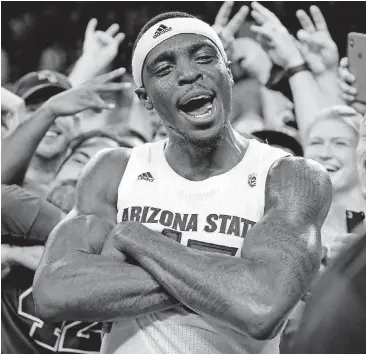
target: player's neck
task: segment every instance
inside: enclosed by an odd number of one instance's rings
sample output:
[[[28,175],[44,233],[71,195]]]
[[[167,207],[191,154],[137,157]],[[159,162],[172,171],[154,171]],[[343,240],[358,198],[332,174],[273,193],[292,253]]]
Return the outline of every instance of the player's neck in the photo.
[[[248,147],[249,141],[235,133],[229,124],[221,138],[205,147],[200,147],[195,144],[186,141],[188,140],[170,139],[165,151],[165,158],[173,170],[186,179],[197,181],[203,180],[216,175],[222,174],[227,172],[237,165],[242,159]]]

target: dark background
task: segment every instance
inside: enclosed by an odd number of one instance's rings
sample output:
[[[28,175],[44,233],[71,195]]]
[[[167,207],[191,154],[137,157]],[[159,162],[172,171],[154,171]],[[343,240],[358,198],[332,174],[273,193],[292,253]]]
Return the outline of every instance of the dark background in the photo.
[[[114,62],[114,66],[124,66],[130,69],[130,57],[134,41],[139,31],[146,22],[160,12],[178,10],[188,12],[201,18],[212,24],[222,2],[181,2],[177,1],[159,2],[131,2],[127,1],[105,2],[45,2],[25,1],[23,2],[1,2],[2,18],[2,47],[8,53],[10,65],[10,81],[13,82],[23,75],[38,68],[41,51],[50,46],[56,46],[62,48],[66,53],[67,57],[63,70],[66,74],[81,53],[81,48],[87,23],[93,17],[98,19],[98,29],[104,30],[111,24],[117,21],[126,37],[120,48],[120,53]],[[326,19],[331,33],[339,48],[341,57],[345,55],[347,34],[352,31],[359,32],[366,32],[366,2],[291,2],[279,1],[262,3],[277,15],[284,24],[292,33],[296,33],[300,26],[295,16],[296,9],[303,9],[308,11],[310,5],[315,4],[319,6]],[[244,4],[250,4],[250,2],[235,2],[233,14]]]

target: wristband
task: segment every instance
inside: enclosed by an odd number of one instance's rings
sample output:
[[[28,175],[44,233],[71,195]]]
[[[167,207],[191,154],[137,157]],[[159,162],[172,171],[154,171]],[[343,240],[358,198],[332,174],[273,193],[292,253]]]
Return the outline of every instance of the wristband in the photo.
[[[288,78],[290,78],[297,73],[304,71],[309,71],[309,68],[307,64],[305,63],[287,69],[286,72]]]

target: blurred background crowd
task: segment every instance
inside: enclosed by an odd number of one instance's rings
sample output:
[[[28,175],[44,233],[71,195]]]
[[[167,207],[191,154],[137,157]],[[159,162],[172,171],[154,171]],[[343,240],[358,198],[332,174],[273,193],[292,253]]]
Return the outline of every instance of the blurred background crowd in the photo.
[[[326,272],[340,255],[356,242],[363,242],[357,251],[365,249],[364,233],[366,200],[366,35],[348,35],[352,32],[366,33],[366,2],[266,2],[261,5],[248,2],[223,3],[217,2],[6,2],[2,3],[1,109],[2,137],[1,162],[2,194],[2,353],[48,353],[52,352],[99,353],[103,326],[99,323],[69,322],[46,324],[35,313],[32,294],[33,277],[50,232],[74,205],[76,183],[86,164],[99,150],[110,147],[131,147],[165,138],[165,129],[155,111],[147,112],[134,94],[135,87],[131,74],[131,55],[134,42],[142,26],[156,15],[168,11],[183,11],[194,15],[213,25],[223,42],[229,58],[234,79],[231,125],[241,134],[284,149],[296,156],[303,156],[321,163],[330,174],[333,185],[333,202],[322,232],[323,255],[320,273]],[[100,93],[106,109],[98,109],[85,99],[89,85],[102,82],[100,76],[123,66],[126,73],[119,72],[113,83],[125,83],[112,90],[104,89]],[[291,353],[305,306],[303,301],[289,317],[281,345],[281,354]],[[362,269],[346,279],[357,285],[362,276],[366,280],[364,259]],[[348,353],[358,353],[365,341],[358,345],[355,338],[354,351],[337,342],[338,348]],[[235,33],[235,37],[227,35],[228,25]],[[366,257],[365,250],[352,258]],[[250,11],[240,10],[246,4]],[[336,351],[313,351],[319,353]]]

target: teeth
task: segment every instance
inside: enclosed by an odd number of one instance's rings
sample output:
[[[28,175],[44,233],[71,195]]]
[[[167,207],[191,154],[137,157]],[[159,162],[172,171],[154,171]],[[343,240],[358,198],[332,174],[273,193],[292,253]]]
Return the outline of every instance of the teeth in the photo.
[[[212,109],[212,104],[211,104],[206,108],[208,108],[208,112],[204,114],[193,116],[196,118],[203,118],[207,116],[211,113]]]
[[[205,98],[210,99],[210,97],[206,95],[199,95],[201,96],[196,96],[192,98],[185,103],[186,105],[188,102],[192,102],[191,101]]]
[[[58,135],[58,134],[52,131],[47,131],[45,135],[45,136],[50,137],[57,137]]]

